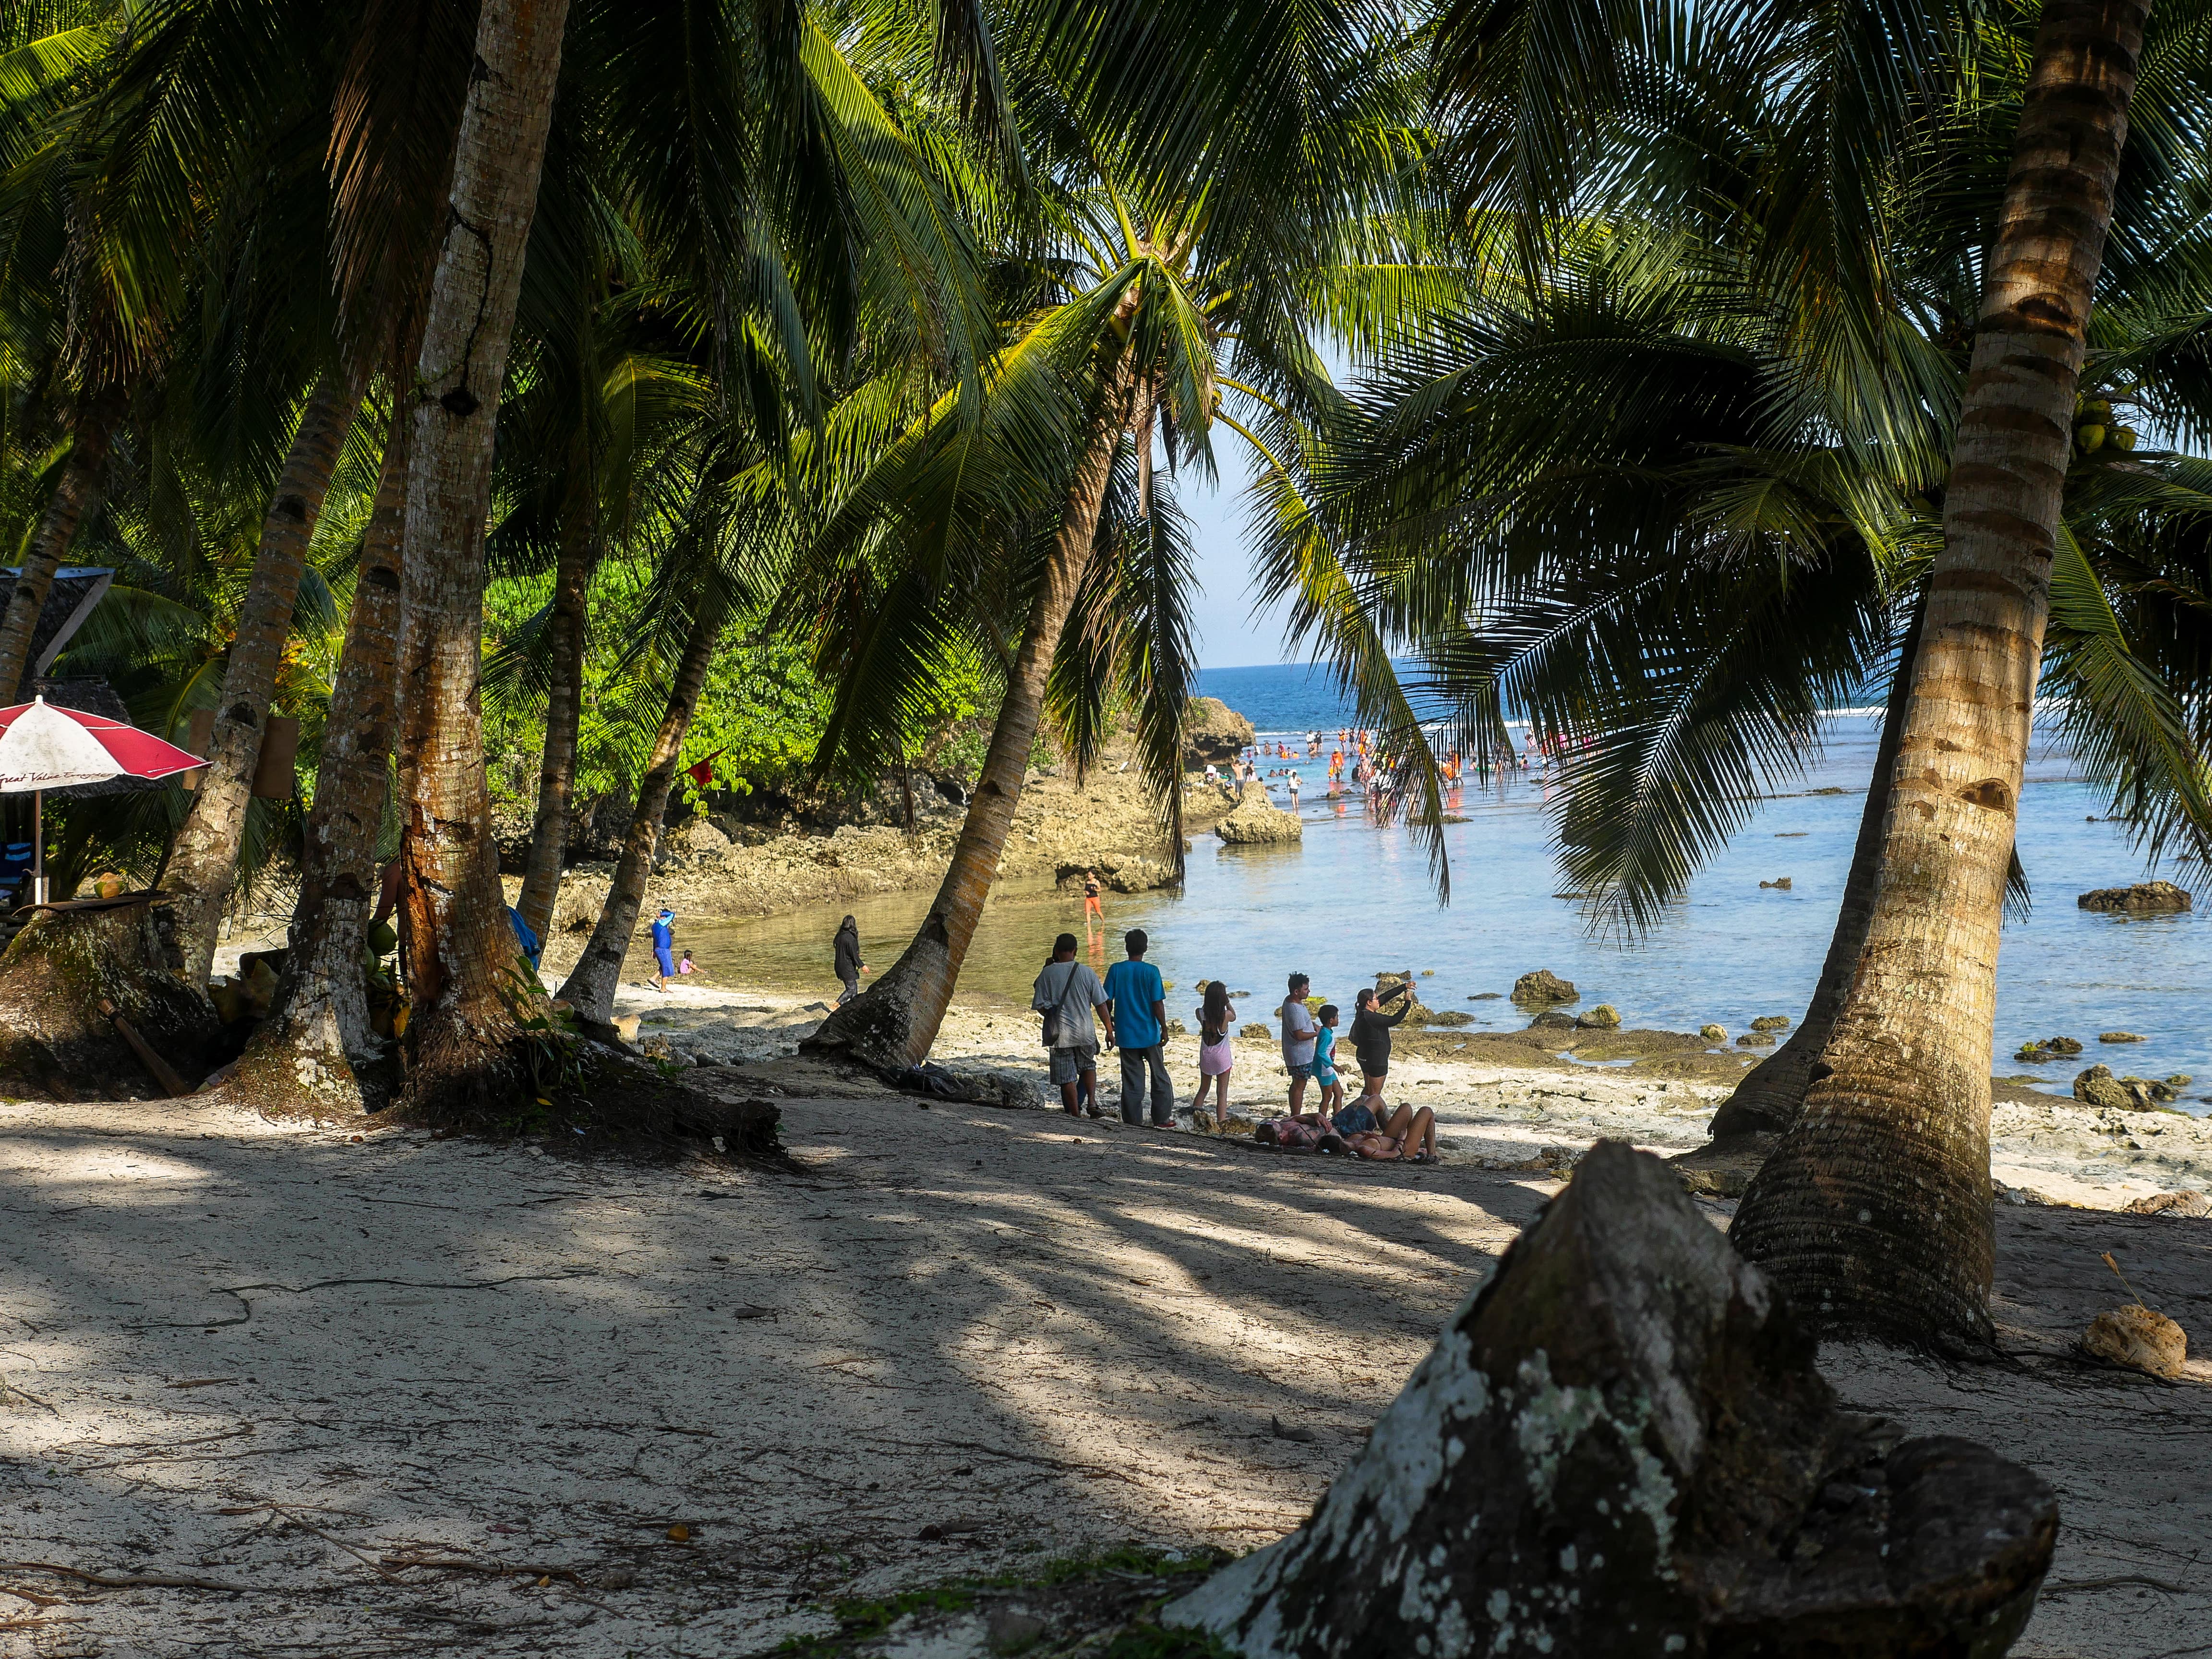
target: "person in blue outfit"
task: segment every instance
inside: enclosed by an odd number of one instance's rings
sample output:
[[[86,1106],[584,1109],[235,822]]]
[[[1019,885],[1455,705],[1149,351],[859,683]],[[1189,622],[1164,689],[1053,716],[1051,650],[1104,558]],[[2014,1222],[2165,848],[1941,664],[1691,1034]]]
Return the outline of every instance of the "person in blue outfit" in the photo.
[[[1164,983],[1158,969],[1143,959],[1150,944],[1146,931],[1138,928],[1125,934],[1126,960],[1108,969],[1103,988],[1114,1007],[1113,1034],[1121,1051],[1121,1112],[1125,1123],[1144,1123],[1148,1072],[1151,1120],[1154,1127],[1170,1127],[1174,1121],[1175,1091],[1164,1062]]]
[[[507,913],[513,930],[523,953],[533,969],[539,968],[542,948],[541,942],[516,908],[509,906]]]
[[[673,952],[672,925],[674,915],[672,909],[664,907],[659,912],[651,929],[652,939],[659,971],[654,988],[665,994],[669,980],[676,976],[677,970]]]

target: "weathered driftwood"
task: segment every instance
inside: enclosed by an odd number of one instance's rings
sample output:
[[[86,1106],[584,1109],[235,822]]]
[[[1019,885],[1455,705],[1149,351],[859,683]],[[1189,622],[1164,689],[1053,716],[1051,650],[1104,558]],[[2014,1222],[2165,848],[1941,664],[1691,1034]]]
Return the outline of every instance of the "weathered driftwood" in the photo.
[[[197,1081],[210,1067],[220,1024],[210,999],[178,976],[182,962],[169,911],[157,900],[39,912],[0,955],[0,1091],[57,1098],[103,1098],[148,1093],[155,1083],[117,1024],[118,1014],[187,1082]]]
[[[1841,1413],[1814,1366],[1814,1345],[1656,1158],[1606,1142],[1581,1162],[1571,1185],[1510,1249],[1492,1280],[1457,1315],[1350,1467],[1296,1534],[1230,1566],[1163,1612],[1165,1622],[1210,1631],[1247,1657],[1451,1659],[1462,1655],[1993,1656],[2003,1653],[2026,1622],[2056,1541],[2056,1501],[2035,1474],[1963,1440],[1905,1438],[1893,1425]]]

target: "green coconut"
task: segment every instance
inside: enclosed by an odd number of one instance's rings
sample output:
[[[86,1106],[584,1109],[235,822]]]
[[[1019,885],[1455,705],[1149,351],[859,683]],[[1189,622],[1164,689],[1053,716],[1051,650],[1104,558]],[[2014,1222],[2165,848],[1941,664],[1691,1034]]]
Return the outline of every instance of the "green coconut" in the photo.
[[[2136,447],[2139,436],[2134,428],[2125,426],[2120,426],[2112,429],[2111,434],[2112,441],[2121,451],[2132,451]]]
[[[2077,428],[2075,435],[2077,444],[2083,453],[2093,453],[2103,446],[2106,436],[2106,429],[2102,424],[2086,424]]]

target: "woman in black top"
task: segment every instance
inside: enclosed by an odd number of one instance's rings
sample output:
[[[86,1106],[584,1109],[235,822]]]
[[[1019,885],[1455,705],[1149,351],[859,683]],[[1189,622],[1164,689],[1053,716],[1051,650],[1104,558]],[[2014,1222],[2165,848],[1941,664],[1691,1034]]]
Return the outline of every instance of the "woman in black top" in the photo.
[[[1391,1030],[1404,1021],[1412,1006],[1411,987],[1402,987],[1397,1012],[1384,1016],[1373,988],[1362,988],[1356,996],[1356,1012],[1348,1034],[1364,1079],[1363,1100],[1381,1120],[1382,1097],[1391,1050]]]
[[[835,937],[834,948],[835,970],[844,988],[838,1000],[840,1006],[859,996],[859,978],[866,968],[862,961],[855,918],[849,915],[845,916]]]

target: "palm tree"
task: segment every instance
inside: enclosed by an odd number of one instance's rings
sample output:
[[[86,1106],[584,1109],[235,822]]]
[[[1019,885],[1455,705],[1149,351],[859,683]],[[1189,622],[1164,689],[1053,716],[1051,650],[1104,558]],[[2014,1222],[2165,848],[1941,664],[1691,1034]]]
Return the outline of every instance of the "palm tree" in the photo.
[[[1504,582],[1471,582],[1392,553],[1392,538],[1360,568],[1387,613],[1402,616],[1463,668],[1455,689],[1474,700],[1462,714],[1492,728],[1506,669],[1526,655],[1523,685],[1553,699],[1553,717],[1564,724],[1601,725],[1607,712],[1623,714],[1617,738],[1583,769],[1564,805],[1571,849],[1601,881],[1613,880],[1617,913],[1632,919],[1686,870],[1699,845],[1726,833],[1751,792],[1744,787],[1775,764],[1788,764],[1813,663],[1789,660],[1821,639],[1842,641],[1835,626],[1771,625],[1788,612],[1712,607],[1726,589],[1724,560],[1713,556],[1758,551],[1762,535],[1791,562],[1827,545],[1821,568],[1849,575],[1843,554],[1863,573],[1842,611],[1861,643],[1831,661],[1830,687],[1855,683],[1835,672],[1850,666],[1856,676],[1893,639],[1894,623],[1868,626],[1911,591],[1911,525],[1940,502],[1949,534],[1934,562],[1923,635],[1906,684],[1923,688],[1967,635],[1960,631],[1974,603],[1961,595],[1960,515],[1965,460],[1995,441],[1989,399],[2003,378],[1970,369],[1948,480],[1940,463],[1952,447],[1949,330],[1938,306],[1918,312],[1907,280],[1915,258],[1978,277],[1972,236],[1933,234],[1917,257],[1909,238],[1975,198],[1972,188],[1942,191],[1896,163],[1914,137],[1960,105],[1986,118],[1966,75],[1945,82],[1939,21],[1914,13],[1884,18],[1897,39],[1807,32],[1787,18],[1740,20],[1746,40],[1715,40],[1720,25],[1708,15],[1662,14],[1649,19],[1635,51],[1601,45],[1595,67],[1540,61],[1559,38],[1500,27],[1515,8],[1464,8],[1446,21],[1444,78],[1476,112],[1446,151],[1483,160],[1469,196],[1523,210],[1505,222],[1522,285],[1540,292],[1578,222],[1659,269],[1680,253],[1686,229],[1723,249],[1731,249],[1716,307],[1709,291],[1688,313],[1711,319],[1703,325],[1713,365],[1773,353],[1779,373],[1764,409],[1740,410],[1735,431],[1716,430],[1711,379],[1686,366],[1671,408],[1681,439],[1717,447],[1701,463],[1716,489],[1687,517],[1681,510],[1656,514],[1641,535],[1634,526],[1602,532],[1638,556],[1568,574],[1574,588],[1521,611],[1526,636],[1517,651],[1501,634],[1493,611],[1562,533],[1587,532],[1587,508],[1610,510],[1620,489],[1604,489],[1571,465],[1572,446],[1558,441],[1590,422],[1553,405],[1535,420],[1478,404],[1469,419],[1447,388],[1428,388],[1425,406],[1409,401],[1403,426],[1416,429],[1424,419],[1480,437],[1490,465],[1455,479],[1450,445],[1414,445],[1419,465],[1346,489],[1367,490],[1367,516],[1409,525],[1418,542],[1419,514],[1444,507],[1477,525],[1498,550]],[[1917,834],[1902,796],[1892,797],[1863,952],[1839,939],[1837,958],[1860,967],[1823,1065],[1835,1060],[1855,1018],[1862,1045],[1858,1085],[1869,1088],[1870,1056],[1889,1055],[1889,1093],[1824,1142],[1825,1157],[1861,1146],[1869,1159],[1829,1184],[1825,1171],[1792,1186],[1796,1220],[1832,1243],[1848,1232],[1861,1253],[1809,1245],[1771,1257],[1817,1316],[1862,1321],[1895,1331],[1972,1333],[1978,1304],[1962,1287],[1986,1264],[1987,975],[2011,860],[2009,808],[2016,784],[1990,770],[1992,734],[1980,733],[1983,779],[1994,776],[2006,825],[1993,868],[1979,850],[1971,887],[1975,937],[1988,947],[1940,962],[1931,951],[1936,927],[1920,901],[1953,879],[1944,846],[1914,841],[1913,862],[1901,866],[1896,855]],[[2033,173],[2039,187],[2090,188],[2069,199],[2101,243],[2117,166],[2116,131],[2100,126],[2061,139],[2051,124],[2069,95],[2050,88],[2065,79],[2068,51],[2089,59],[2083,15],[2048,12],[2020,134],[2006,148],[2016,156],[2049,152],[2090,155],[2089,173]],[[2073,431],[2075,370],[2080,362],[2063,333],[2044,337],[2029,360],[2042,360],[2052,377],[2029,424],[2054,453],[2043,455],[2053,517]],[[1494,118],[1515,81],[1581,79],[1594,95],[1553,124],[1526,119],[1500,132]],[[1604,414],[1632,424],[1627,459],[1640,468],[1670,459],[1676,483],[1647,474],[1628,484],[1674,489],[1677,509],[1696,504],[1680,493],[1683,470],[1698,464],[1668,438],[1656,453],[1633,453],[1637,423],[1649,427],[1650,405],[1599,395]],[[1919,915],[1918,991],[1864,969],[1881,949],[1884,915]],[[1747,730],[1735,728],[1714,654],[1717,641],[1740,641],[1765,659],[1731,670],[1771,707]],[[1784,323],[1745,340],[1726,338],[1729,285],[1771,295],[1760,304]],[[1832,1207],[1807,1221],[1814,1189],[1868,1198],[1867,1181],[1878,1163],[1888,1198],[1857,1205],[1859,1219],[1843,1229]],[[2087,243],[2055,244],[2074,253],[2054,315],[2086,319]],[[1611,710],[1588,693],[1607,673],[1650,683],[1642,713]],[[1891,778],[1901,787],[1928,706],[1907,696],[1895,733],[1900,754]],[[1810,417],[1827,478],[1809,493],[1788,452],[1806,447],[1796,420]],[[2028,594],[2040,647],[2040,595],[2047,572],[2014,570],[2001,585],[2007,594]],[[2003,235],[2029,224],[2030,192],[2016,168],[2010,205],[1998,216]],[[1595,676],[1550,645],[1579,640],[1611,654]],[[1808,120],[1851,128],[1851,143],[1787,142]],[[1998,810],[1967,799],[1976,780],[1965,780],[1937,811],[1952,818]],[[2186,744],[2168,770],[2201,808],[2203,788]],[[1641,772],[1650,810],[1620,813],[1625,780]],[[2018,684],[1987,706],[2017,709],[2023,744],[2028,704]],[[1557,211],[1532,233],[1529,204],[1589,210],[1584,222]],[[1762,122],[1745,108],[1744,88],[1784,112]],[[2110,115],[2114,85],[2101,81],[2083,106]],[[1526,384],[1480,385],[1477,395],[1510,402]],[[1907,1112],[1908,1095],[1932,1089],[1942,1109]],[[1491,607],[1473,636],[1454,639],[1475,606]],[[1701,544],[1710,550],[1687,565],[1668,546]],[[1855,177],[1805,179],[1806,168],[1856,169]],[[2133,46],[2123,26],[2118,59],[2132,80]],[[1957,730],[1953,768],[1977,751]],[[1782,447],[1782,468],[1760,461],[1755,449]],[[1978,1200],[1961,1185],[1980,1156]],[[1939,1257],[1952,1275],[1948,1285],[1933,1276]],[[1995,349],[1996,312],[1981,349]],[[1934,1072],[1923,1072],[1917,1056],[1942,1059]],[[1908,1048],[1917,1057],[1901,1071],[1895,1060]],[[1816,1097],[1838,1086],[1832,1077],[1815,1085]],[[1926,1193],[1940,1190],[1940,1201],[1923,1211]],[[1925,1046],[1940,1025],[1946,1034],[1936,1048]]]
[[[515,955],[499,878],[479,727],[478,685],[484,584],[483,528],[489,501],[494,430],[560,60],[567,1],[486,0],[478,21],[475,72],[465,96],[454,154],[449,225],[432,283],[416,371],[399,606],[398,799],[406,829],[401,855],[401,940],[412,997],[410,1094],[422,1110],[459,1115],[516,1093],[519,1076],[507,1049],[518,1033],[509,969]]]
[[[1944,546],[1936,561],[1899,745],[1868,941],[1802,1112],[1747,1192],[1730,1232],[1744,1255],[1765,1266],[1823,1325],[1866,1327],[1930,1343],[1982,1346],[1991,1337],[1985,1301],[1995,1270],[1987,1141],[1997,933],[2028,740],[2093,294],[2112,212],[2148,7],[2045,0],[1990,258],[1944,506]]]
[[[1202,157],[1152,143],[1156,130],[1185,131],[1155,111],[1121,130],[1112,125],[1129,89],[1073,91],[1048,62],[1010,70],[1012,109],[1030,118],[1045,240],[1009,274],[1031,307],[1013,324],[980,400],[964,389],[908,434],[839,510],[828,540],[828,586],[846,568],[840,538],[888,518],[900,535],[894,604],[871,603],[868,623],[832,649],[847,690],[823,749],[852,764],[867,698],[892,708],[951,618],[1019,617],[1019,631],[997,647],[1006,684],[988,752],[944,881],[913,942],[875,985],[827,1018],[806,1047],[884,1066],[918,1063],[933,1045],[995,875],[1078,601],[1124,528],[1101,534],[1113,477],[1123,457],[1136,477],[1136,520],[1149,519],[1157,441],[1170,459],[1212,471],[1216,425],[1245,439],[1265,471],[1280,471],[1283,437],[1334,397],[1309,337],[1318,331],[1357,349],[1392,335],[1394,310],[1450,290],[1449,273],[1427,277],[1413,261],[1426,228],[1413,102],[1399,49],[1345,37],[1284,44],[1285,102],[1207,112],[1218,124]],[[1189,54],[1169,79],[1203,86],[1229,49],[1198,20],[1168,39]],[[1179,815],[1180,746],[1153,717],[1146,728],[1155,788]],[[1155,690],[1187,683],[1162,655]],[[1112,677],[1075,672],[1068,682],[1101,690]],[[1164,622],[1179,607],[1162,602],[1149,611]],[[1101,625],[1095,605],[1078,630]]]

